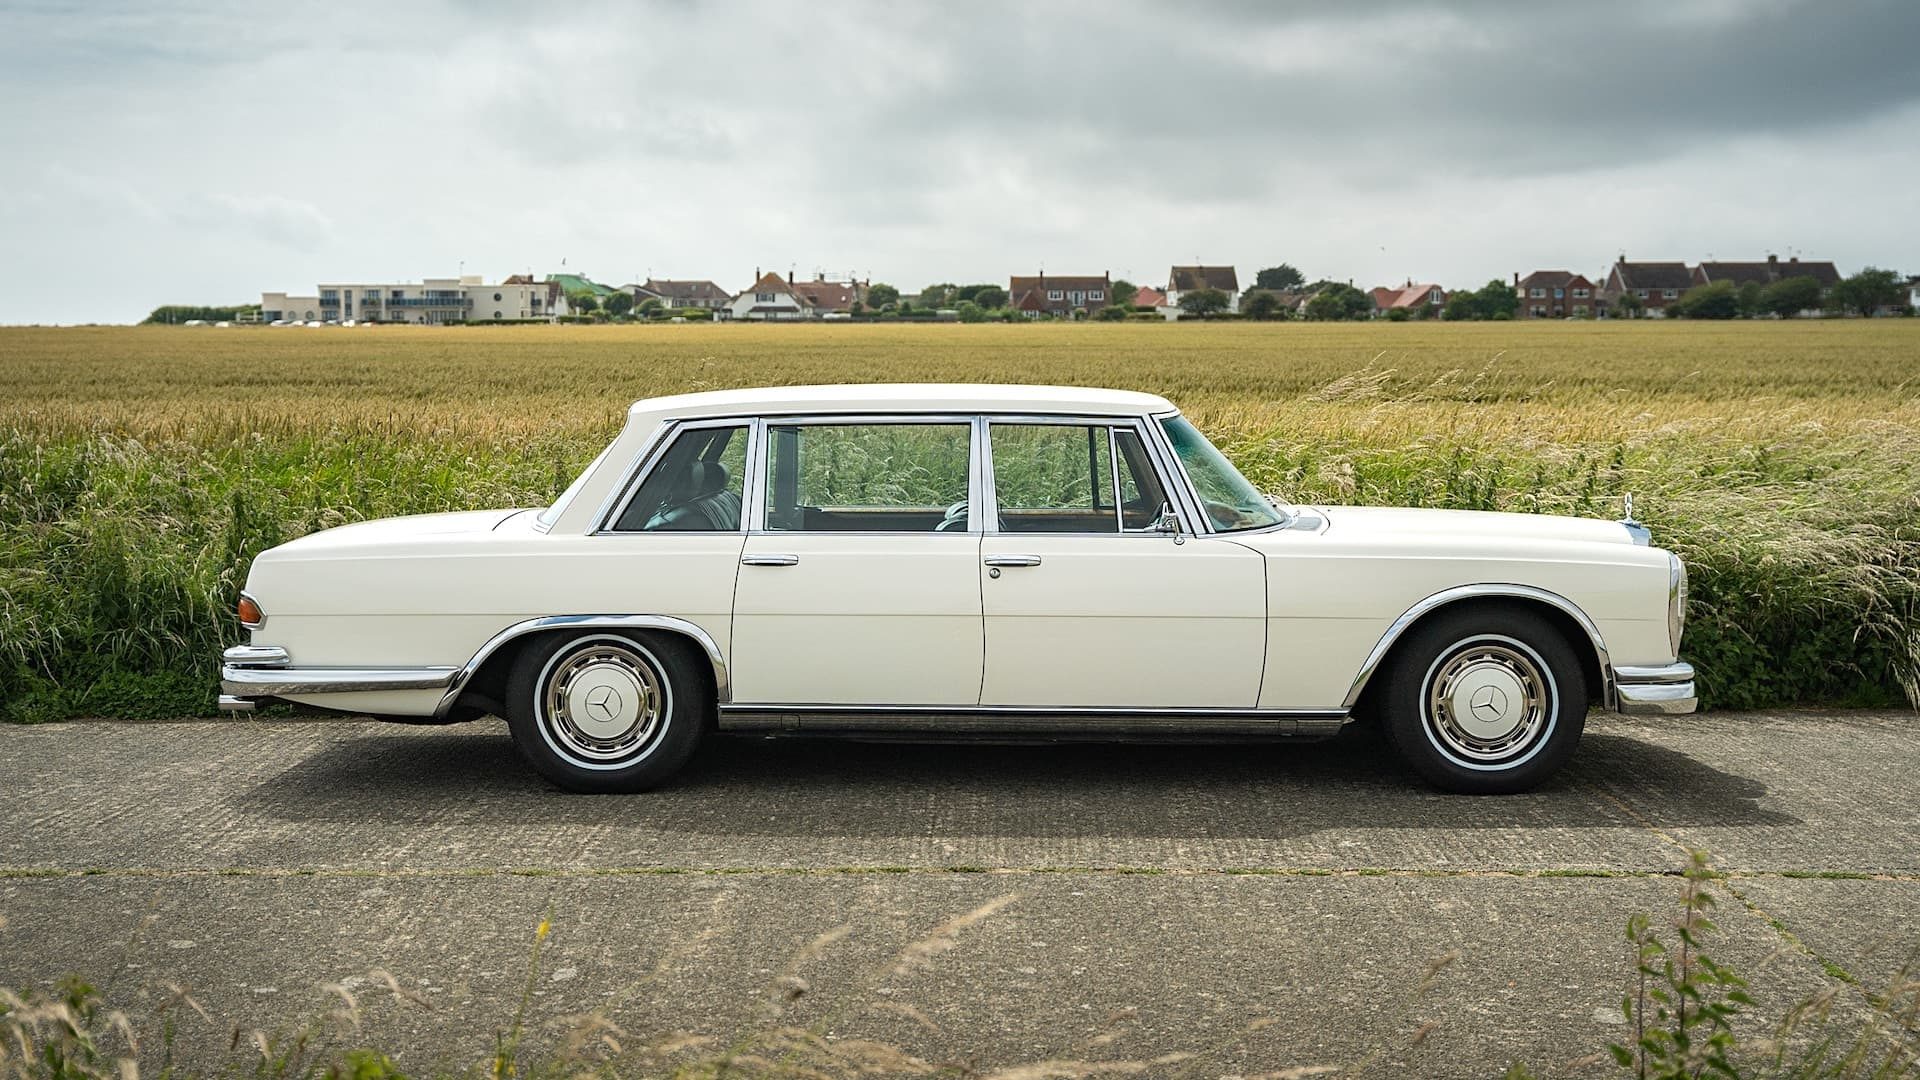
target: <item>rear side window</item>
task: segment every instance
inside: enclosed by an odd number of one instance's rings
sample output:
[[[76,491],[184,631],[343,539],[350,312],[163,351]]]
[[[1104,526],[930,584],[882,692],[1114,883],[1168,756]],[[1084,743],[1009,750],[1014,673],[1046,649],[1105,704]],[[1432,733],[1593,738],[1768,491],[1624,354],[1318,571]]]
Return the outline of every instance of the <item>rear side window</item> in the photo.
[[[746,458],[747,430],[745,425],[687,429],[678,434],[613,525],[614,532],[668,531],[733,532],[741,529]]]
[[[769,531],[854,532],[967,531],[971,425],[957,423],[788,424],[768,424],[766,527]]]

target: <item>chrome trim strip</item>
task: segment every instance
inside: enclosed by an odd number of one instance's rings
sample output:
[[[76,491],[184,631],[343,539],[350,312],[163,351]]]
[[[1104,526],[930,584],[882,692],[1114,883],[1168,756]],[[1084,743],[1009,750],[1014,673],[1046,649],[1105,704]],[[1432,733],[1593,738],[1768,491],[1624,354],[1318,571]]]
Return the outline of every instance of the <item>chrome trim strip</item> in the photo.
[[[837,706],[802,704],[723,705],[719,711],[719,729],[732,731],[814,733],[882,733],[1028,735],[1154,735],[1175,736],[1244,735],[1324,737],[1337,733],[1349,718],[1346,710],[1088,707],[1023,708],[996,706]]]
[[[585,535],[596,535],[609,523],[617,518],[640,471],[651,467],[656,451],[664,447],[668,436],[677,426],[677,421],[667,420],[662,422],[651,438],[622,469],[619,479],[611,486],[589,521]],[[620,436],[616,434],[614,443]]]
[[[650,615],[574,615],[542,617],[526,620],[503,629],[483,644],[463,668],[457,669],[449,687],[434,713],[436,717],[444,717],[457,700],[462,689],[492,655],[509,642],[530,633],[559,629],[660,629],[679,633],[693,639],[707,655],[714,676],[717,702],[724,704],[731,701],[730,683],[726,661],[713,637],[697,624],[673,617]]]
[[[1692,682],[1695,678],[1695,671],[1690,663],[1680,661],[1673,664],[1658,666],[1632,666],[1624,665],[1613,668],[1616,684],[1668,684]]]
[[[741,565],[752,566],[790,566],[797,565],[800,561],[798,554],[747,554],[741,556],[739,561]]]
[[[724,427],[748,427],[748,454],[752,452],[752,421],[730,418],[717,421],[668,422],[662,425],[662,435],[639,455],[637,470],[609,495],[609,501],[617,500],[617,505],[594,519],[595,525],[588,530],[587,535],[609,535],[630,536],[639,534],[640,530],[620,530],[613,528],[652,471],[665,457],[671,446],[684,431]],[[696,531],[712,535],[733,535],[744,530],[683,530],[689,532]],[[670,430],[674,438],[664,437]]]
[[[1183,503],[1184,507],[1175,507],[1181,512],[1187,532],[1194,535],[1211,535],[1216,531],[1204,508],[1190,477],[1170,443],[1162,422],[1166,419],[1181,416],[1176,410],[1170,413],[1152,414],[1145,426],[1146,430],[1145,439],[1150,453],[1156,457],[1163,488],[1175,494],[1177,503]],[[1168,483],[1169,476],[1174,478],[1174,483]]]
[[[1612,708],[1615,704],[1613,673],[1607,648],[1597,625],[1575,603],[1555,593],[1527,585],[1487,583],[1458,586],[1433,594],[1418,602],[1395,620],[1367,657],[1355,678],[1343,703],[1349,710],[1356,705],[1366,686],[1393,645],[1404,632],[1423,616],[1447,604],[1464,599],[1495,597],[1520,598],[1544,602],[1571,616],[1585,631],[1595,652],[1603,682],[1599,697],[1603,707]]]
[[[254,668],[226,666],[222,670],[221,691],[228,695],[251,698],[336,693],[443,689],[452,682],[459,670],[452,667],[380,668]]]
[[[291,659],[288,651],[281,646],[238,645],[226,649],[222,656],[223,665],[253,668],[272,668],[289,666]]]
[[[1682,660],[1673,664],[1655,667],[1623,666],[1614,670],[1618,712],[1633,715],[1683,715],[1695,712],[1699,707],[1693,667]]]

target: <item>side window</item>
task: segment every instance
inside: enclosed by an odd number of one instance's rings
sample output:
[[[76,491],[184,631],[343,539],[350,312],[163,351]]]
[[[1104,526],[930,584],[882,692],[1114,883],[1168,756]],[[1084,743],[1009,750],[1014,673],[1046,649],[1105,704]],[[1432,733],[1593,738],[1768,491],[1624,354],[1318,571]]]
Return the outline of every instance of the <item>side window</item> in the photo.
[[[648,475],[613,526],[614,531],[685,531],[730,532],[740,530],[748,428],[744,425],[687,429],[680,432]]]
[[[967,531],[971,425],[960,423],[768,424],[766,528],[771,531],[843,532]]]
[[[1129,428],[1110,428],[1104,425],[993,424],[990,434],[1000,532],[1107,533],[1150,528],[1165,503],[1165,496],[1137,433]]]

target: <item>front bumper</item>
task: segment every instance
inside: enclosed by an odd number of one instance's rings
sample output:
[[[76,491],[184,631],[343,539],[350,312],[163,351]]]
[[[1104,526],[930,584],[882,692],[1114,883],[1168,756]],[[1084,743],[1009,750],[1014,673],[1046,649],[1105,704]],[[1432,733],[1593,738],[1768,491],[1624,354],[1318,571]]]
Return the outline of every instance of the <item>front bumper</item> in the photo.
[[[1617,667],[1612,669],[1617,711],[1628,714],[1678,715],[1696,712],[1698,703],[1693,667],[1685,662],[1655,667]]]
[[[294,668],[287,650],[276,646],[241,645],[227,649],[223,655],[221,691],[218,704],[221,711],[251,711],[260,703],[273,699],[327,694],[436,689],[445,691],[451,688],[461,669],[450,667],[376,668]]]

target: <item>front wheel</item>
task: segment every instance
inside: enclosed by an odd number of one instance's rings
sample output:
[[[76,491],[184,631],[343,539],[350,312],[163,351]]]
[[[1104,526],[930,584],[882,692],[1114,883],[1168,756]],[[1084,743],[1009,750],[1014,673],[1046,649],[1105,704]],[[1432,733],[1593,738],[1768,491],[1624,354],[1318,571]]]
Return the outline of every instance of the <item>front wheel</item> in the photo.
[[[1449,791],[1474,794],[1502,794],[1529,791],[1561,768],[1575,750],[1583,730],[1588,701],[1581,665],[1568,642],[1548,621],[1529,611],[1481,609],[1441,615],[1412,630],[1399,648],[1384,691],[1385,728],[1402,758],[1432,784]]]
[[[681,768],[699,745],[706,715],[706,685],[685,648],[657,637],[601,632],[570,636],[558,633],[530,645],[518,659],[508,679],[508,723],[517,748],[537,772],[561,788],[584,793],[642,792],[662,784]]]

